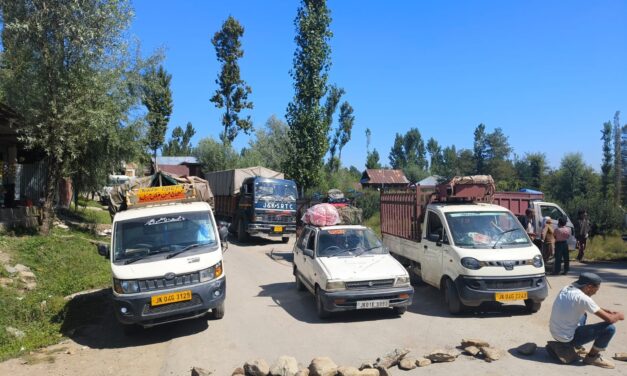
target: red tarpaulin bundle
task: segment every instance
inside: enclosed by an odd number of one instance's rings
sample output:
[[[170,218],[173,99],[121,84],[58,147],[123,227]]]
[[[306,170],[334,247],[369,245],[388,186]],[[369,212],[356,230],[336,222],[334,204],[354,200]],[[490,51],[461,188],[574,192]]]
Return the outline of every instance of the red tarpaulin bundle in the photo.
[[[322,203],[313,206],[307,209],[302,219],[304,223],[310,224],[316,226],[329,226],[338,224],[340,222],[340,218],[339,214],[337,210],[333,205],[326,203]]]

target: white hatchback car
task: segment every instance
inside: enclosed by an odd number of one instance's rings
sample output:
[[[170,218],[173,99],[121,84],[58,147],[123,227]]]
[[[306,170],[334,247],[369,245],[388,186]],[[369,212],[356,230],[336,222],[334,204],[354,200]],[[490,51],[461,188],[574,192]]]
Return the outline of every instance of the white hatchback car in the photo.
[[[298,290],[308,289],[315,297],[317,311],[320,318],[328,318],[331,312],[366,309],[391,308],[399,315],[405,313],[412,300],[414,292],[406,269],[390,255],[374,232],[367,227],[359,225],[341,225],[321,227],[306,225],[303,230],[294,247],[293,271]]]

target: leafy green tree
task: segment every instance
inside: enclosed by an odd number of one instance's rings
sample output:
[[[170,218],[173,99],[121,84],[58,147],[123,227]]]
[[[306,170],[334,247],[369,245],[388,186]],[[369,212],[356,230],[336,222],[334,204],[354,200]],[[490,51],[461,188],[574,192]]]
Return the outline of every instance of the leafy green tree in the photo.
[[[130,59],[124,33],[133,15],[127,0],[85,0],[78,2],[31,0],[0,0],[0,13],[2,17],[3,76],[1,82],[6,103],[22,116],[23,123],[20,129],[20,138],[28,148],[39,150],[44,154],[47,164],[45,201],[43,211],[43,223],[39,231],[48,234],[53,216],[53,202],[60,178],[70,173],[74,162],[81,159],[89,145],[102,145],[103,134],[112,133],[127,123],[130,105],[137,101],[128,95],[128,81],[136,62]],[[117,100],[124,96],[124,101]]]
[[[144,80],[142,87],[142,102],[148,111],[147,116],[148,128],[147,141],[149,149],[153,151],[153,157],[156,162],[157,151],[163,144],[165,140],[165,135],[172,110],[172,95],[170,87],[171,75],[166,72],[162,65],[157,68],[149,68],[143,76]]]
[[[381,165],[379,161],[379,154],[375,148],[372,152],[368,152],[366,164],[366,169],[381,169]]]
[[[446,178],[450,178],[460,174],[458,167],[458,157],[456,147],[453,145],[444,148],[442,152],[442,162],[439,174]]]
[[[541,153],[527,153],[523,159],[515,162],[515,169],[517,172],[517,179],[523,187],[541,190],[543,187],[548,170],[548,166],[545,154]]]
[[[427,171],[428,163],[426,157],[426,150],[424,142],[420,133],[417,128],[412,128],[404,135],[404,142],[403,146],[407,162],[407,165],[415,165],[419,169]]]
[[[404,149],[404,139],[402,135],[397,133],[395,137],[394,143],[391,149],[389,156],[390,165],[391,165],[393,169],[400,169],[407,165],[407,160],[406,155]]]
[[[238,167],[240,157],[235,151],[229,143],[225,145],[209,137],[200,140],[197,146],[194,150],[194,154],[197,158],[202,167],[201,168],[205,173],[214,171],[218,171],[236,168]]]
[[[288,133],[289,129],[286,123],[272,115],[266,122],[265,127],[256,131],[254,140],[250,140],[248,149],[243,155],[241,167],[247,167],[256,165],[260,165],[277,171],[281,171],[288,158],[293,158],[294,154],[292,150]]]
[[[369,146],[370,148],[371,136],[371,130],[368,128],[367,127],[365,132],[366,136],[366,150],[368,154],[370,151]]]
[[[603,198],[608,198],[608,194],[612,180],[613,158],[614,154],[612,152],[612,125],[609,121],[603,124],[602,135],[601,139],[603,142],[603,159],[601,169],[601,193]]]
[[[622,183],[622,179],[621,172],[623,171],[622,164],[622,154],[621,149],[622,143],[621,136],[620,115],[620,111],[616,111],[614,118],[614,202],[620,206],[621,201]]]
[[[339,146],[338,144],[339,152],[339,160],[341,161],[342,150],[345,145],[349,142],[351,138],[351,134],[355,119],[352,106],[346,101],[341,105],[340,112],[339,121],[339,125],[338,130],[340,130],[339,139]]]
[[[306,189],[315,185],[319,180],[323,157],[328,149],[328,135],[329,129],[325,120],[325,109],[319,104],[327,89],[328,71],[331,65],[329,40],[332,36],[329,26],[331,21],[330,13],[325,0],[302,0],[294,22],[297,32],[295,39],[297,47],[294,54],[293,69],[290,73],[294,81],[295,94],[287,109],[286,119],[290,129],[289,133],[291,142],[300,157],[287,159],[285,170],[289,176],[296,180],[301,187]]]
[[[325,104],[325,126],[330,130],[333,120],[333,116],[341,99],[341,97],[345,92],[343,88],[339,88],[335,85],[331,85],[328,92]],[[341,136],[341,127],[338,127],[333,135],[329,139],[329,161],[330,171],[334,170],[332,166],[334,163],[335,155],[339,145]]]
[[[235,18],[229,16],[222,26],[221,30],[215,33],[211,43],[215,46],[217,60],[223,65],[221,71],[215,82],[219,86],[210,101],[214,103],[216,107],[225,109],[222,119],[222,125],[224,129],[220,136],[224,145],[233,142],[240,130],[247,134],[254,128],[250,116],[240,118],[240,112],[245,109],[253,109],[253,104],[247,97],[252,93],[252,89],[241,79],[238,61],[244,54],[240,40],[244,33],[244,29]]]
[[[441,175],[442,171],[443,159],[442,150],[438,142],[434,138],[430,138],[427,143],[427,152],[429,153],[431,161],[430,164],[430,173],[434,175]]]
[[[473,155],[475,162],[475,172],[478,174],[485,174],[486,171],[485,162],[487,151],[486,138],[485,125],[481,123],[476,128],[474,132],[474,138]]]
[[[456,172],[456,175],[471,175],[475,174],[476,165],[476,161],[474,158],[474,154],[472,150],[468,149],[463,149],[458,152]]]
[[[184,131],[182,127],[178,126],[173,129],[172,134],[170,139],[162,148],[162,155],[167,156],[188,156],[192,155],[191,139],[196,133],[191,122],[188,122]]]

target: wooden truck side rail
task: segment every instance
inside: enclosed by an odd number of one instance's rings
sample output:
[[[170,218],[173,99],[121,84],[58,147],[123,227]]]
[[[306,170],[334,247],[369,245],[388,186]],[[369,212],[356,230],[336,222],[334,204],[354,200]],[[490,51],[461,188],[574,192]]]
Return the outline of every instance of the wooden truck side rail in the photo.
[[[426,205],[432,201],[436,188],[435,186],[416,186],[418,187],[402,191],[389,191],[381,192],[380,199],[381,230],[382,234],[388,234],[410,240],[417,241],[421,241],[421,225]]]
[[[530,203],[535,200],[543,200],[545,196],[541,193],[511,192],[496,192],[493,196],[492,203],[507,208],[516,216],[524,216],[527,208],[530,207]]]
[[[221,216],[225,217],[234,218],[236,214],[237,206],[238,196],[224,195],[214,196],[215,206],[215,214]]]

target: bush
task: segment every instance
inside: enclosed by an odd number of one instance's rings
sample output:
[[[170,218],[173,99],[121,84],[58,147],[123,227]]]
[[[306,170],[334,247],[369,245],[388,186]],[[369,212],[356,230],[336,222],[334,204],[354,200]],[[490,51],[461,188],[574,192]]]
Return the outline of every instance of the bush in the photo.
[[[355,205],[363,210],[363,217],[366,222],[376,214],[378,216],[380,208],[380,195],[379,191],[375,190],[368,189],[363,192],[363,195],[357,197],[355,201]]]

